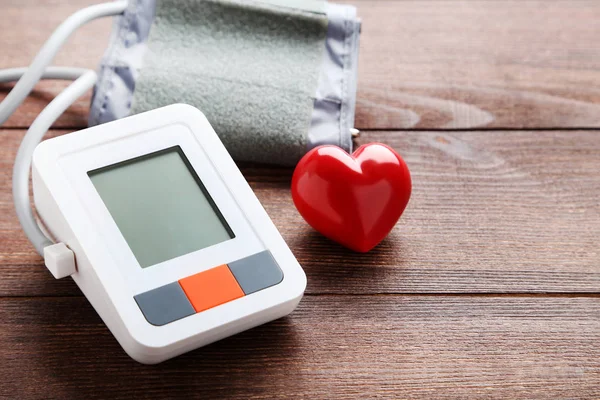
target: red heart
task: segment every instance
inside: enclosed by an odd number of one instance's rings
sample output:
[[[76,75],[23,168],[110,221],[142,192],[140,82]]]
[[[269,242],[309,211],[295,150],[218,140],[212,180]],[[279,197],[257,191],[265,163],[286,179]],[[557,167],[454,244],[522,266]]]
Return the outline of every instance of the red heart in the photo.
[[[328,145],[317,147],[306,154],[297,165],[292,178],[292,196],[297,209],[309,225],[327,237],[353,250],[366,253],[387,236],[402,214],[409,200],[411,192],[411,180],[410,173],[403,159],[392,148],[380,143],[372,143],[359,147],[351,156],[339,147]]]

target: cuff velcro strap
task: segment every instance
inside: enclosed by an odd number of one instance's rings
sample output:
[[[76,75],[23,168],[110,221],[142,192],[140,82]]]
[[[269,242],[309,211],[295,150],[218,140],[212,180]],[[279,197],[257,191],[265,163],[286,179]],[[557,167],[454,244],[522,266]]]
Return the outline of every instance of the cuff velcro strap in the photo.
[[[352,151],[351,129],[354,121],[359,25],[354,7],[330,4],[320,0],[307,1],[283,0],[242,1],[236,0],[132,0],[126,13],[115,22],[111,42],[100,67],[100,77],[92,102],[89,124],[94,125],[174,103],[188,103],[202,110],[235,160],[292,165],[309,149],[319,144],[334,144]]]

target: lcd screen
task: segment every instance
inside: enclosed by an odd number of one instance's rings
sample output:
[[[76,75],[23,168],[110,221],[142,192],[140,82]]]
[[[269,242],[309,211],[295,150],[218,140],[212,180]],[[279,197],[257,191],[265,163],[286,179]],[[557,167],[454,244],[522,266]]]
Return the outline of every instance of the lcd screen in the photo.
[[[170,148],[88,172],[89,177],[140,265],[145,268],[179,256],[205,248],[233,238],[234,234],[179,146]]]

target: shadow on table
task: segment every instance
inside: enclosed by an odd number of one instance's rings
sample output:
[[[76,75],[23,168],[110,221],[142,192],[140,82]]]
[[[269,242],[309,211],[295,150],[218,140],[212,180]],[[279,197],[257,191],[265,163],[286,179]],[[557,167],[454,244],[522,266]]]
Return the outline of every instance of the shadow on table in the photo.
[[[121,348],[84,297],[71,298],[56,298],[49,301],[30,320],[30,326],[26,329],[33,353],[23,357],[16,368],[26,367],[28,376],[35,375],[41,385],[53,387],[53,393],[60,393],[60,398],[112,398],[116,397],[189,398],[226,398],[232,396],[267,395],[275,376],[286,379],[295,379],[285,375],[307,361],[306,350],[301,344],[293,322],[294,314],[193,351],[157,365],[142,365],[129,358]]]
[[[295,235],[290,246],[307,274],[308,280],[307,293],[360,293],[378,291],[381,287],[381,282],[385,282],[390,279],[396,281],[405,272],[403,268],[405,256],[405,251],[402,239],[397,237],[392,234],[386,238],[377,246],[367,253],[358,253],[344,247],[308,227],[302,232]]]

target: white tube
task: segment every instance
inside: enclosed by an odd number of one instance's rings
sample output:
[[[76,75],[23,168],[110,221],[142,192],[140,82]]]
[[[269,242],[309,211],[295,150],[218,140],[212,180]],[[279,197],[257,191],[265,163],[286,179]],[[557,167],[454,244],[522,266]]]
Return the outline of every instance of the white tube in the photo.
[[[13,198],[17,216],[25,233],[38,252],[43,256],[43,248],[53,243],[46,237],[37,224],[30,206],[29,185],[30,170],[33,153],[47,131],[60,115],[80,97],[95,85],[97,78],[95,71],[88,70],[55,98],[40,114],[35,120],[23,138],[16,157],[13,172]]]
[[[76,79],[85,73],[89,69],[69,67],[47,67],[42,74],[41,79],[73,80]],[[18,68],[13,68],[0,70],[0,83],[4,83],[18,81],[27,71],[29,67],[22,67]]]
[[[100,4],[88,7],[78,11],[65,20],[53,33],[40,50],[27,70],[11,91],[0,105],[0,125],[4,123],[29,94],[35,85],[43,75],[46,69],[52,61],[64,43],[66,42],[73,32],[86,23],[98,18],[120,14],[127,8],[127,1],[117,1],[115,2]]]

